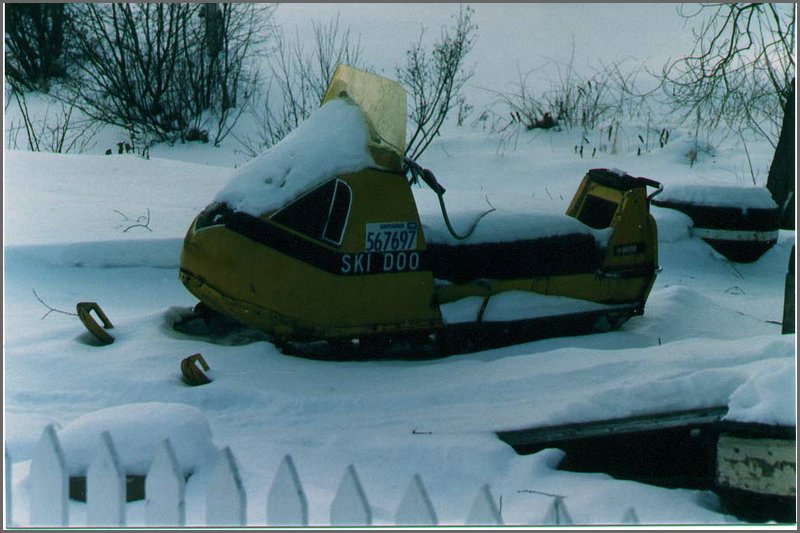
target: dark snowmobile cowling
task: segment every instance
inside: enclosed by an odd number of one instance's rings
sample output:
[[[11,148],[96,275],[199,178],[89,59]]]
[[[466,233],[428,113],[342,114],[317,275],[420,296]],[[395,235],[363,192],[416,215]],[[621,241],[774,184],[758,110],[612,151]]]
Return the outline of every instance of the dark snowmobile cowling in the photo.
[[[201,300],[202,306],[262,331],[282,345],[322,341],[340,347],[348,345],[390,345],[401,339],[438,341],[438,349],[447,353],[475,349],[474,341],[483,346],[545,336],[582,333],[616,327],[632,315],[641,314],[658,268],[656,224],[649,212],[648,186],[658,187],[658,183],[616,171],[598,169],[587,172],[565,215],[495,211],[478,216],[469,237],[455,235],[444,211],[448,231],[420,217],[406,171],[419,176],[421,168],[401,157],[405,143],[405,92],[396,82],[340,65],[320,109],[281,143],[240,169],[211,205],[198,215],[186,234],[179,273],[185,286]],[[422,177],[441,198],[445,191],[428,170]]]
[[[733,261],[747,263],[756,261],[777,242],[781,209],[774,201],[769,191],[763,187],[754,187],[711,185],[682,185],[667,188],[662,196],[652,202],[655,206],[677,210],[692,218],[691,235],[702,239],[723,256]]]

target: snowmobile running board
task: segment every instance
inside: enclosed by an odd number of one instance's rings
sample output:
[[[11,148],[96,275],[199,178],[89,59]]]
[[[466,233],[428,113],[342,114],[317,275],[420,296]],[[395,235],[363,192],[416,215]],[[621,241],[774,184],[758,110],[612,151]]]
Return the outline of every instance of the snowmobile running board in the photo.
[[[428,335],[377,334],[361,337],[357,340],[302,342],[289,342],[278,345],[282,353],[315,359],[347,361],[352,360],[387,359],[419,360],[440,358],[454,355],[470,353],[549,338],[600,333],[615,330],[632,316],[640,314],[640,305],[617,305],[612,311],[602,310],[510,321],[482,322],[471,322],[447,325]]]

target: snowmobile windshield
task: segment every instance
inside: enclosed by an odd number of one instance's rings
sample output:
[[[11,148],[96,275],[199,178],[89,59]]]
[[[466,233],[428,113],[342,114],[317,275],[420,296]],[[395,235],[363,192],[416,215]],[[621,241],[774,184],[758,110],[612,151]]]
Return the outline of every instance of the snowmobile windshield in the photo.
[[[349,98],[362,110],[367,120],[370,132],[368,145],[372,155],[378,165],[391,170],[400,171],[402,167],[402,159],[405,149],[406,123],[406,94],[403,86],[392,80],[344,65],[339,65],[336,69],[322,103],[338,98]]]

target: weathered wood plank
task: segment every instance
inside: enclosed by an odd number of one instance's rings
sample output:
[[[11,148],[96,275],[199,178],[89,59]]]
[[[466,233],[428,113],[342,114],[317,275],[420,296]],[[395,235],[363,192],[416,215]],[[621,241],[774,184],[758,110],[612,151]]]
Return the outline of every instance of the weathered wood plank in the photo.
[[[695,427],[719,422],[728,410],[726,406],[661,413],[655,413],[646,415],[545,427],[537,427],[498,431],[497,434],[499,438],[513,447],[519,447],[535,445],[544,445],[555,442],[577,439],[584,439],[671,428],[685,427]]]
[[[749,491],[760,494],[792,497],[796,496],[796,441],[787,439],[745,438],[727,435],[720,435],[717,445],[717,481],[720,486]]]

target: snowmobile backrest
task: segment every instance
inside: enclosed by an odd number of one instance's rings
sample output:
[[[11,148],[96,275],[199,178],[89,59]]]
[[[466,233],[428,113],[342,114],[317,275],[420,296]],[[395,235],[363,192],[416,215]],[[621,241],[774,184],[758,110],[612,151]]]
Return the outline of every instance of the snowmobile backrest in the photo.
[[[599,229],[610,227],[623,202],[623,198],[627,195],[641,196],[644,200],[645,209],[649,211],[647,199],[647,187],[660,187],[659,183],[646,178],[634,177],[620,171],[604,169],[591,169],[585,176],[570,205],[566,213],[592,228]]]
[[[611,228],[611,234],[607,244],[606,257],[603,263],[605,270],[653,268],[657,266],[657,229],[655,221],[649,211],[649,198],[647,194],[647,187],[655,187],[660,190],[660,184],[653,180],[631,176],[622,172],[604,169],[592,169],[585,176],[566,213],[594,229]]]

